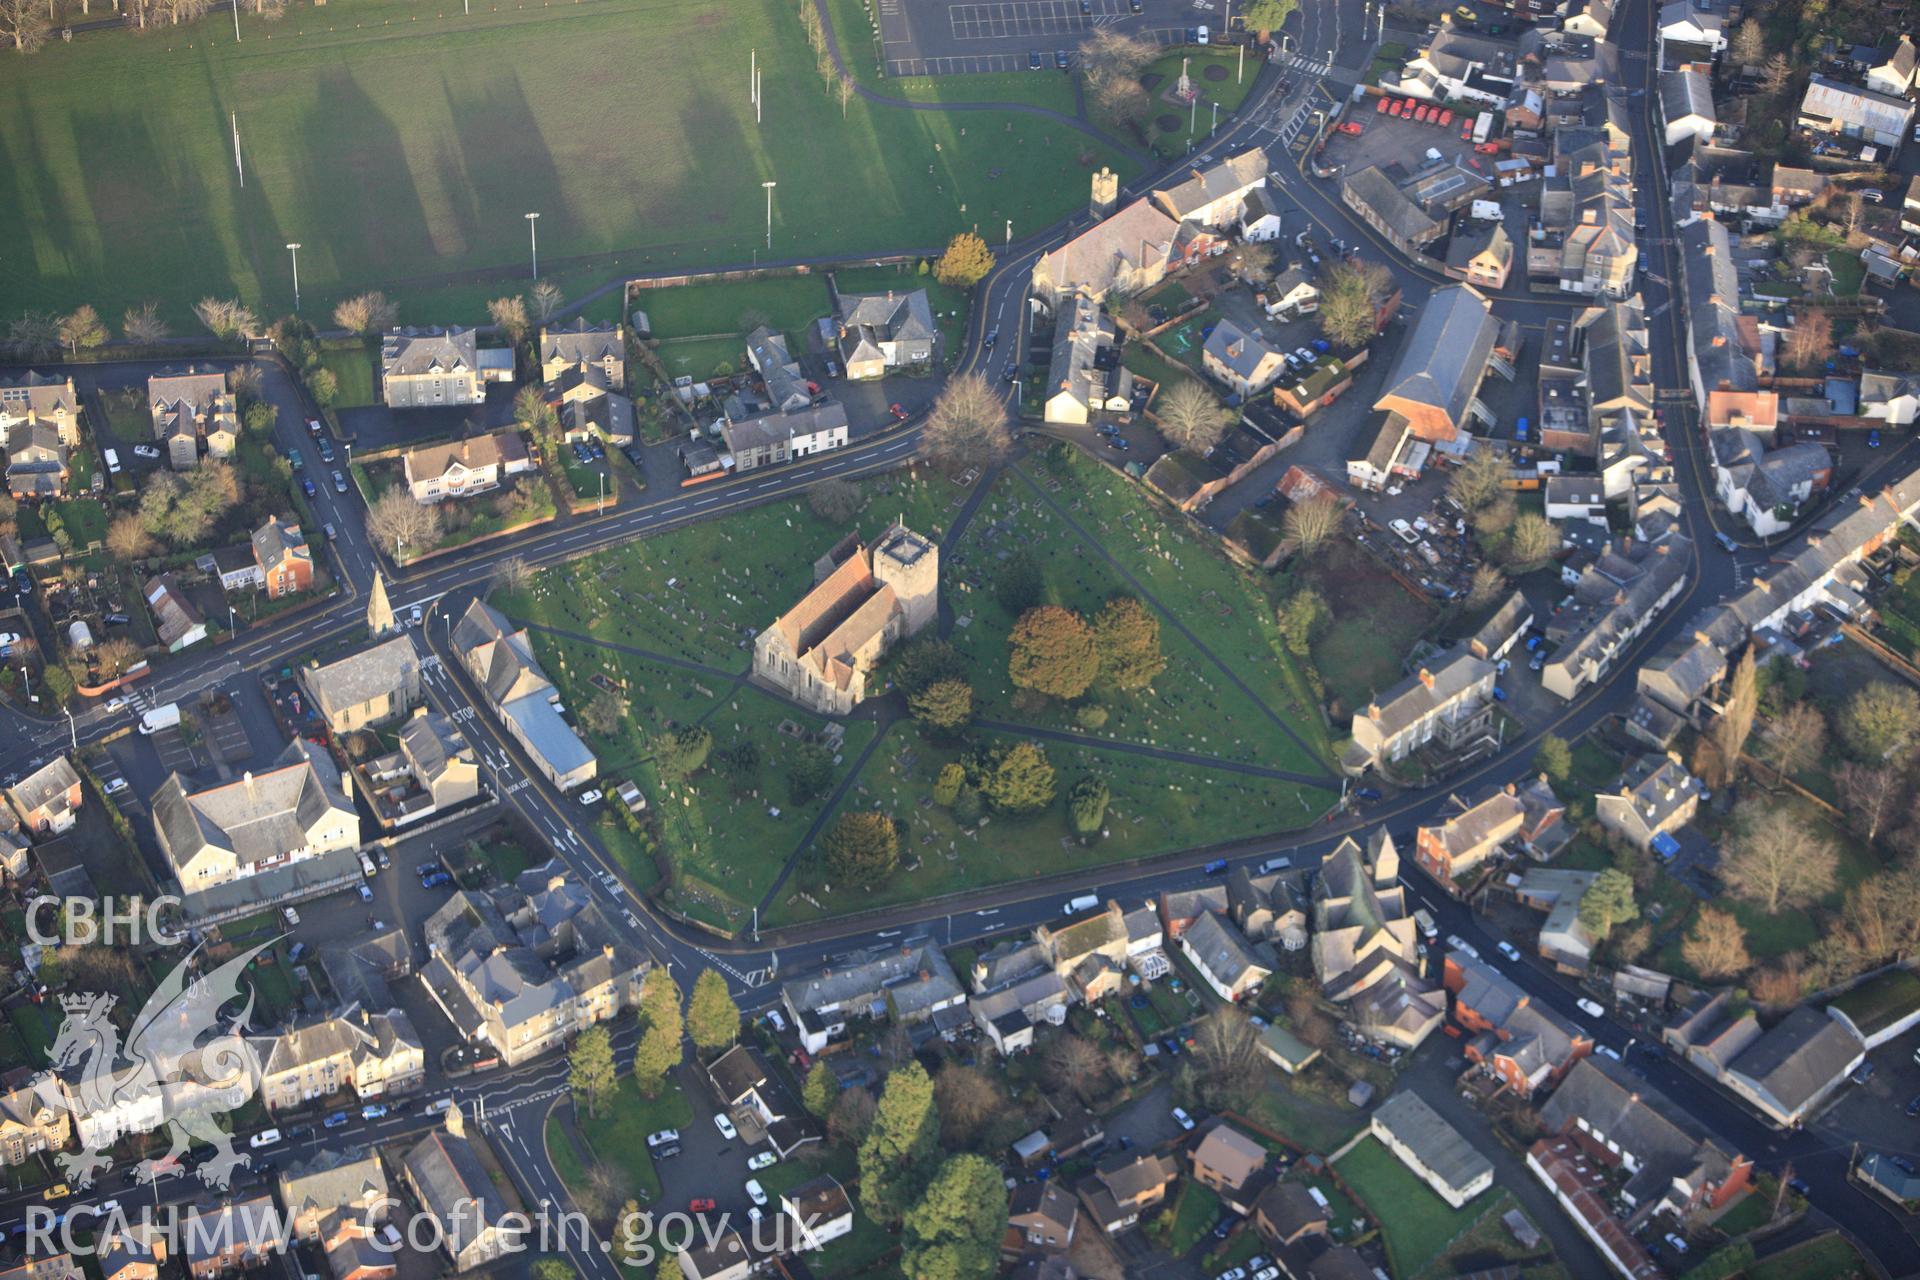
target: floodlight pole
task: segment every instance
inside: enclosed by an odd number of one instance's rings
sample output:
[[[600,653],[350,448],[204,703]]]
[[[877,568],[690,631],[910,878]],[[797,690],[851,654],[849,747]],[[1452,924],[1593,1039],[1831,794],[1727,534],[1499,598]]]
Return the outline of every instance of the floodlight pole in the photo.
[[[234,28],[236,43],[241,42],[241,37],[238,19],[240,8],[240,0],[233,0],[232,8],[233,12]]]
[[[286,246],[290,253],[292,260],[292,272],[294,303],[294,309],[296,314],[300,308],[300,299],[297,260],[297,252],[301,244],[297,242],[289,242]]]
[[[537,220],[541,214],[537,212],[530,212],[524,215],[529,224],[533,279],[538,282],[537,239]]]
[[[774,180],[763,181],[763,187],[766,191],[766,241],[769,252],[771,251],[771,201],[773,190],[777,184]]]

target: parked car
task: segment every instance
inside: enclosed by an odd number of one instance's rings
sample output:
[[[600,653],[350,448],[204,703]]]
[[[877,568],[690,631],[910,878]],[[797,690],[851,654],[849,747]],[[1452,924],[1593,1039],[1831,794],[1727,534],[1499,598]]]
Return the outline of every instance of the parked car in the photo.
[[[305,496],[309,499],[313,499],[317,497],[317,487],[311,477],[303,477],[301,481],[302,490]]]
[[[1055,64],[1057,68],[1064,71],[1068,69],[1070,65],[1069,53],[1065,50],[1056,50],[1055,55]]]
[[[1582,997],[1576,1000],[1576,1006],[1590,1017],[1601,1018],[1605,1016],[1605,1010],[1599,1003],[1589,998]]]
[[[747,1166],[750,1171],[759,1171],[772,1166],[778,1162],[778,1155],[772,1151],[766,1151],[757,1154],[750,1158]]]
[[[1173,1118],[1184,1131],[1191,1131],[1195,1126],[1195,1122],[1184,1108],[1176,1107],[1171,1112]]]
[[[768,1197],[766,1192],[757,1180],[749,1179],[745,1184],[744,1190],[755,1205],[763,1207],[768,1204]]]
[[[348,1114],[342,1110],[329,1114],[323,1122],[324,1128],[331,1130],[345,1125],[348,1121]]]
[[[364,902],[369,902],[373,901],[373,894],[369,887],[363,881],[356,886],[360,899]]]
[[[1522,954],[1510,941],[1502,940],[1496,944],[1497,950],[1510,961],[1518,962],[1522,960]]]
[[[344,474],[339,468],[332,471],[332,480],[335,491],[340,494],[345,494],[348,490],[348,483]]]
[[[1665,1242],[1678,1254],[1685,1255],[1688,1251],[1688,1246],[1683,1238],[1674,1233],[1668,1233],[1663,1237]]]
[[[890,405],[889,410],[892,417],[897,421],[905,421],[909,416],[907,411],[897,402]]]
[[[603,798],[603,792],[597,789],[590,789],[580,795],[580,803],[584,806],[591,806],[600,802]]]
[[[161,456],[158,447],[150,444],[135,444],[132,451],[135,456],[146,459],[157,459]]]
[[[714,1117],[714,1123],[721,1136],[728,1141],[732,1141],[738,1139],[738,1131],[728,1116],[723,1113],[716,1113]]]
[[[361,1111],[362,1119],[371,1121],[385,1117],[388,1113],[388,1107],[378,1103],[364,1105]]]
[[[706,1197],[696,1197],[689,1200],[689,1212],[697,1213],[712,1212],[716,1207],[716,1200]]]
[[[648,1147],[651,1149],[663,1146],[679,1144],[680,1136],[676,1130],[668,1128],[649,1134],[646,1140]]]
[[[1036,71],[1043,69],[1044,65],[1044,56],[1042,52],[1038,50],[1031,50],[1029,57],[1029,69]]]

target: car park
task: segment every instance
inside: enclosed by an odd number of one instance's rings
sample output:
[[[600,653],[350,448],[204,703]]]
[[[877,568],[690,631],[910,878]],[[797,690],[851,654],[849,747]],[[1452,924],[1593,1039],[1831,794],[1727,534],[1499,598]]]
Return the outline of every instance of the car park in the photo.
[[[716,1113],[713,1119],[716,1128],[724,1139],[731,1141],[738,1139],[738,1131],[728,1116],[723,1113]]]

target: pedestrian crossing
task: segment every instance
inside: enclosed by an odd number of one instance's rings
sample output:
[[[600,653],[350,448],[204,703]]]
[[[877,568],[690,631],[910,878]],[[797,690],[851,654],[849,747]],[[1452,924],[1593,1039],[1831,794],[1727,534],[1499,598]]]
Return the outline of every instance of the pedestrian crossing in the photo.
[[[1331,72],[1332,64],[1331,59],[1312,59],[1296,54],[1287,58],[1284,63],[1290,68],[1314,76],[1325,76]]]

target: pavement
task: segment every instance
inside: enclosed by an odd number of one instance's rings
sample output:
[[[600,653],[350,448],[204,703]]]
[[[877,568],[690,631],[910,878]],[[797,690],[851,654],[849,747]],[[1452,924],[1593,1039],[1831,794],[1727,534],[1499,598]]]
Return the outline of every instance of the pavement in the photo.
[[[1314,866],[1338,840],[1385,821],[1400,830],[1434,815],[1450,790],[1505,782],[1525,772],[1539,736],[1550,731],[1572,739],[1622,711],[1631,699],[1634,662],[1676,634],[1699,605],[1725,596],[1765,553],[1723,554],[1710,541],[1716,517],[1689,394],[1664,397],[1686,509],[1682,522],[1696,543],[1687,592],[1599,686],[1537,723],[1503,753],[1434,790],[1401,795],[1366,818],[1193,849],[1107,872],[1095,885],[1084,870],[727,942],[690,929],[623,895],[640,922],[637,940],[686,981],[701,968],[719,968],[750,1013],[777,999],[768,974],[806,970],[835,954],[904,934],[927,935],[944,946],[1053,919],[1065,891],[1134,900],[1203,882],[1200,866],[1216,858],[1257,860],[1285,851],[1297,866]],[[687,491],[655,496],[479,551],[442,557],[391,575],[389,593],[402,616],[416,604],[429,612],[422,644],[440,661],[428,677],[431,702],[473,730],[489,786],[552,840],[554,850],[610,898],[597,873],[619,868],[578,819],[579,806],[535,776],[489,716],[474,710],[472,690],[445,657],[445,627],[503,554],[522,555],[536,568],[793,494],[826,475],[853,477],[898,467],[918,450],[918,416],[833,454]],[[1204,144],[1215,155],[1246,145],[1267,146],[1292,231],[1305,226],[1370,247],[1415,307],[1441,281],[1393,255],[1344,211],[1328,182],[1307,177],[1284,144],[1321,95],[1317,72],[1326,66],[1357,73],[1372,47],[1368,5],[1342,0],[1304,8],[1287,29],[1289,53],[1264,65],[1242,111]],[[1913,1227],[1846,1183],[1847,1149],[1813,1132],[1779,1134],[1710,1082],[1671,1062],[1645,1062],[1648,1078],[1732,1145],[1771,1170],[1790,1162],[1810,1184],[1815,1209],[1891,1269],[1908,1270],[1920,1249]],[[323,488],[314,505],[334,529],[342,597],[248,629],[230,644],[170,661],[144,693],[165,702],[346,635],[359,625],[377,556],[366,543],[359,497]],[[556,1059],[452,1087],[454,1096],[481,1104],[511,1174],[532,1199],[564,1196],[539,1141],[544,1108],[564,1087],[565,1064]],[[1011,245],[979,289],[959,369],[993,373],[980,337],[991,327],[1019,339],[1034,258],[1086,226],[1084,215]],[[1667,293],[1678,276],[1671,236],[1649,238],[1646,295],[1658,386],[1687,387],[1685,336]],[[0,772],[22,770],[75,739],[92,741],[125,728],[129,718],[93,709],[61,725],[6,712]],[[1575,992],[1533,961],[1499,965],[1531,996],[1591,1030],[1597,1041],[1626,1053],[1639,1037],[1631,1027],[1578,1012]],[[266,394],[281,412],[276,434],[283,449],[305,444],[303,395],[278,366],[269,364]],[[1650,222],[1664,223],[1667,204],[1650,113],[1639,116],[1641,199]],[[1418,882],[1443,932],[1460,934],[1492,955],[1492,940],[1463,906]],[[1494,294],[1497,310],[1531,327],[1574,303],[1511,290]],[[1615,15],[1615,38],[1635,52],[1652,47],[1651,0],[1628,0]],[[357,1120],[329,1141],[402,1135],[427,1126],[417,1113],[368,1123]],[[571,1257],[582,1276],[610,1280],[610,1262],[590,1250]],[[1629,88],[1647,88],[1649,57],[1622,59]],[[1883,451],[1878,468],[1912,462],[1912,444]],[[93,367],[133,382],[146,373],[132,364]],[[1163,178],[1166,169],[1129,184],[1135,196]],[[0,1214],[22,1208],[30,1196],[0,1197]]]

